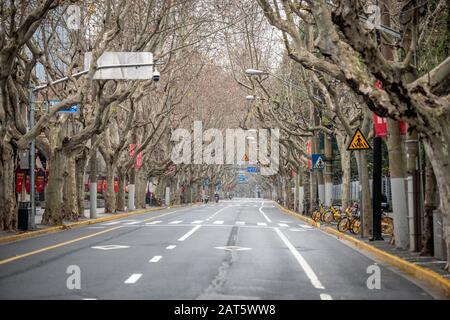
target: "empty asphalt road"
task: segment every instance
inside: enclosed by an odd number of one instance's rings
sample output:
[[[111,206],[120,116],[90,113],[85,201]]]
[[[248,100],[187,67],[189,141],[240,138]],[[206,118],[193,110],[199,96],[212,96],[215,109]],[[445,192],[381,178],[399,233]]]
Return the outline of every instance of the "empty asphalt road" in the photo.
[[[376,261],[332,236],[311,227],[279,210],[274,202],[257,199],[237,199],[204,205],[167,209],[47,235],[8,244],[0,245],[0,299],[283,299],[433,299],[432,294],[392,268]],[[371,289],[367,287],[368,272],[375,263],[380,269],[380,289]]]

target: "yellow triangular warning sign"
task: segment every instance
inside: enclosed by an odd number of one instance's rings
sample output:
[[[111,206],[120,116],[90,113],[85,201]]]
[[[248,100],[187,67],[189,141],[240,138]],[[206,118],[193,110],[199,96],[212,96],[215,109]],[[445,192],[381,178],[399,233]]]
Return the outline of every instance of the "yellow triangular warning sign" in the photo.
[[[348,150],[364,150],[371,149],[371,148],[368,142],[358,127],[347,149]]]
[[[244,161],[248,162],[249,160],[248,155],[246,154],[244,154],[243,161]]]

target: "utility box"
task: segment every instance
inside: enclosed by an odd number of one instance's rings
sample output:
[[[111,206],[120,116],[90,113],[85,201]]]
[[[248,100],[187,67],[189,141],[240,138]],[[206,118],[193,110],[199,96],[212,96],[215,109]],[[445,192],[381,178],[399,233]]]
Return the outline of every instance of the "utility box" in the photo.
[[[18,219],[18,229],[21,230],[31,230],[33,225],[32,223],[32,219],[34,219],[32,212],[31,202],[19,202]]]
[[[442,215],[439,209],[433,211],[433,220],[434,252],[434,256],[439,259],[442,260],[447,260],[447,250],[445,240],[443,236],[443,222]]]

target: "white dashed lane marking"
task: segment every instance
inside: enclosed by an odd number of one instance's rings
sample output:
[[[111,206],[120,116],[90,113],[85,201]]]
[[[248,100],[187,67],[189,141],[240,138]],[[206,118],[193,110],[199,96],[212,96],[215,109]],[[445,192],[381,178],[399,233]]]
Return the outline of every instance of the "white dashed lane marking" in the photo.
[[[170,245],[165,248],[168,250],[172,250],[177,246],[175,245]]]
[[[152,225],[161,223],[163,221],[153,221],[151,222],[145,224],[147,225]]]
[[[182,222],[183,221],[177,220],[169,222],[169,224],[178,224]]]
[[[142,274],[133,274],[123,283],[129,284],[133,284],[135,283],[141,278]]]
[[[331,296],[328,294],[320,294],[321,301],[322,300],[333,300]]]
[[[203,222],[203,220],[195,220],[197,221],[193,221],[192,224],[199,224]]]
[[[262,222],[258,222],[257,225],[260,226],[267,226],[267,223]]]
[[[222,224],[225,222],[221,220],[217,220],[212,223],[217,225],[218,224]]]
[[[132,225],[137,224],[143,222],[141,221],[132,221],[134,222],[123,223],[126,225]]]
[[[245,222],[243,221],[236,221],[236,225],[245,225]]]
[[[283,223],[282,223],[277,224],[281,227],[288,227],[288,225]]]
[[[161,260],[162,256],[154,256],[153,258],[148,261],[151,263],[155,263]]]

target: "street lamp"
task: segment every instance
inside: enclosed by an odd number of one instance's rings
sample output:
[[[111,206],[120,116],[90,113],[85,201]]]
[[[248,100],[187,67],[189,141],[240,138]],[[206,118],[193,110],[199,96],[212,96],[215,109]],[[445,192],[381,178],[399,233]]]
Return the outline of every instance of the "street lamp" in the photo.
[[[35,161],[36,143],[36,139],[32,138],[30,146],[30,186],[31,209],[32,211],[31,228],[35,229],[34,218],[36,214],[35,193]],[[29,88],[29,119],[28,123],[29,125],[28,130],[32,130],[34,126],[34,102],[35,94],[37,94],[41,91],[51,86],[65,82],[69,80],[69,75],[56,80],[39,86],[34,86]],[[160,75],[155,66],[164,64],[164,61],[152,61],[148,63],[113,64],[109,64],[95,67],[96,71],[107,69],[126,68],[135,68],[148,67],[150,66],[154,68],[152,75],[152,80],[157,83],[160,79]],[[88,74],[89,70],[85,70],[71,75],[74,79],[82,76]],[[91,216],[92,218],[96,216]]]
[[[264,71],[256,69],[249,68],[251,69],[246,69],[245,72],[246,75],[252,76],[265,75],[269,75],[269,72]]]

